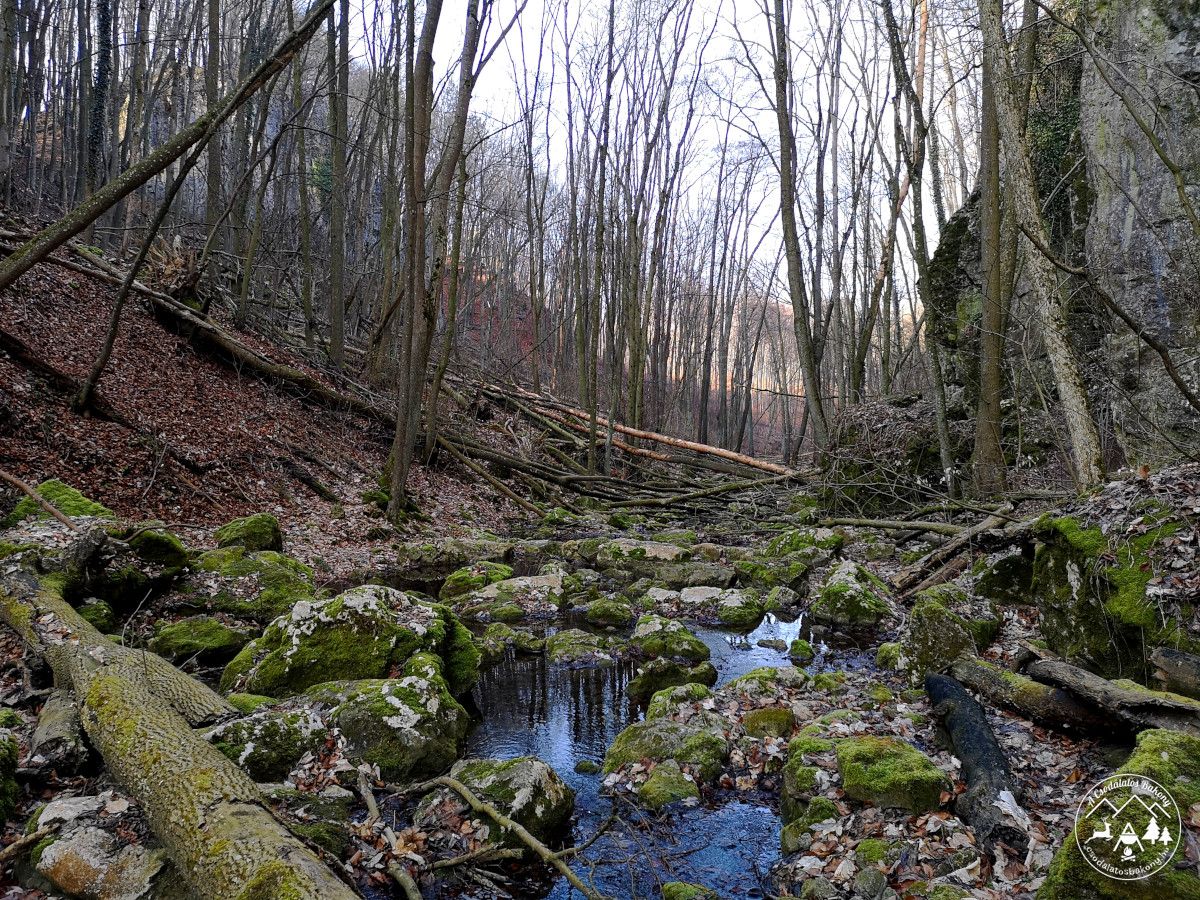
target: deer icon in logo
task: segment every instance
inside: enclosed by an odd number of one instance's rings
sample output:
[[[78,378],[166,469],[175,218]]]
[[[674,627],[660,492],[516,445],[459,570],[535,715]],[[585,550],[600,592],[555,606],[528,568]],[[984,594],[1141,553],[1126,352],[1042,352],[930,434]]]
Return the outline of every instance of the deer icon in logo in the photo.
[[[1104,826],[1103,830],[1094,828],[1092,836],[1084,842],[1086,844],[1098,838],[1111,838],[1111,820],[1104,820]]]

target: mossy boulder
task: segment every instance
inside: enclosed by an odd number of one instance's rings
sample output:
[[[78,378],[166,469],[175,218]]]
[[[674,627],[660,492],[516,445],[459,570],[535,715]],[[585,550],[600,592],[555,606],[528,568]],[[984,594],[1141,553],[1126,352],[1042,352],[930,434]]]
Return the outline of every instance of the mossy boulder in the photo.
[[[790,755],[783,769],[783,782],[780,793],[780,798],[782,821],[786,825],[803,817],[818,785],[818,767],[806,765],[802,754]]]
[[[619,643],[609,638],[584,631],[580,629],[566,629],[556,633],[547,639],[546,646],[547,658],[551,665],[573,668],[583,668],[612,665],[619,650]]]
[[[266,623],[290,612],[297,603],[311,600],[316,591],[313,581],[313,569],[276,551],[251,552],[239,545],[203,553],[193,563],[193,575],[183,586],[184,605],[210,607],[215,611]]]
[[[696,883],[674,881],[662,883],[662,900],[721,900],[721,896],[715,891]]]
[[[194,658],[204,664],[215,664],[228,662],[251,640],[252,635],[244,630],[231,627],[210,616],[196,616],[162,626],[148,645],[152,651],[173,662]]]
[[[1200,652],[1200,642],[1191,635],[1182,614],[1160,606],[1146,590],[1156,571],[1155,561],[1158,545],[1171,537],[1180,524],[1167,518],[1157,522],[1154,508],[1148,508],[1131,535],[1111,530],[1107,537],[1099,526],[1085,527],[1077,517],[1045,518],[1036,529],[1043,542],[1035,555],[1033,591],[1041,612],[1040,628],[1051,649],[1068,661],[1108,678],[1127,676],[1144,683],[1152,673],[1148,658],[1153,647],[1167,646],[1195,654]]]
[[[907,627],[900,642],[900,654],[897,665],[913,687],[921,687],[927,674],[941,671],[961,656],[975,656],[976,648],[975,639],[968,625],[962,618],[935,601],[928,599],[919,599],[913,609]]]
[[[189,554],[178,537],[166,529],[152,528],[138,532],[128,543],[135,554],[143,561],[170,569],[182,568],[189,563]]]
[[[456,759],[470,726],[470,715],[452,696],[441,671],[441,658],[428,653],[418,653],[407,661],[401,678],[334,682],[317,686],[307,691],[306,699],[332,708],[328,722],[338,727],[347,740],[349,757],[379,766],[383,779],[396,780],[442,773]]]
[[[749,589],[737,589],[709,586],[685,587],[680,594],[680,604],[686,617],[704,621],[713,621],[730,627],[752,629],[762,620],[765,610],[756,591]]]
[[[549,617],[557,615],[572,584],[571,576],[555,573],[511,578],[494,582],[484,587],[473,591],[453,606],[455,613],[465,619],[483,621],[510,621],[530,617]]]
[[[693,770],[694,776],[706,781],[716,777],[728,752],[727,742],[706,729],[664,718],[655,718],[632,724],[619,734],[607,752],[604,763],[604,773],[610,773],[625,765],[646,759],[656,761],[671,759]]]
[[[438,598],[445,603],[451,603],[457,598],[486,587],[491,584],[513,578],[513,570],[510,566],[499,563],[482,561],[459,569],[450,574],[439,591]]]
[[[39,484],[35,490],[37,494],[69,518],[88,517],[115,518],[112,511],[100,504],[87,498],[77,490],[57,479],[50,479]],[[41,505],[31,497],[23,496],[9,514],[0,523],[0,527],[12,528],[32,515],[36,515],[39,520],[51,518],[51,514],[45,511]]]
[[[709,662],[700,663],[694,666],[684,666],[670,659],[664,658],[656,658],[647,662],[639,668],[636,676],[626,685],[626,694],[635,697],[650,696],[668,688],[691,683],[696,683],[710,687],[716,683],[718,674],[714,666]]]
[[[790,666],[772,667],[768,666],[754,669],[740,676],[720,690],[734,697],[743,696],[754,700],[773,699],[779,696],[783,689],[794,689],[803,687],[809,680],[807,673],[802,669]]]
[[[246,717],[209,729],[204,735],[216,748],[246,771],[256,782],[281,782],[307,752],[315,753],[324,742],[328,730],[325,721],[308,709],[291,710],[275,708],[263,708]]]
[[[622,538],[604,543],[596,551],[596,563],[600,566],[616,566],[636,571],[640,575],[653,576],[655,568],[658,564],[669,562],[684,562],[690,560],[693,554],[690,549],[673,544],[653,541],[641,541]]]
[[[1153,875],[1135,880],[1117,880],[1101,873],[1084,859],[1079,847],[1079,831],[1088,834],[1102,823],[1104,815],[1098,812],[1090,817],[1086,805],[1075,830],[1068,836],[1052,861],[1045,881],[1037,894],[1039,900],[1184,900],[1200,898],[1200,881],[1193,865],[1187,862],[1188,839],[1180,841],[1171,861]],[[1148,777],[1166,791],[1185,818],[1193,805],[1200,802],[1200,738],[1176,732],[1154,729],[1139,733],[1135,750],[1118,774]],[[1133,826],[1138,834],[1144,834],[1153,813],[1142,803],[1131,805],[1122,821]],[[1119,807],[1133,795],[1132,788],[1124,787],[1108,793],[1105,797]],[[1136,847],[1137,859],[1157,857],[1160,848]],[[1092,846],[1100,854],[1111,853],[1109,862],[1117,862],[1116,850]],[[1172,834],[1170,840],[1177,840],[1181,835]]]
[[[790,708],[781,708],[765,707],[750,711],[744,715],[742,724],[747,735],[757,738],[772,737],[781,738],[790,736],[795,727],[795,716]]]
[[[518,653],[528,655],[538,655],[545,651],[546,641],[526,629],[515,629],[504,622],[493,622],[487,628],[484,634],[477,644],[481,657],[481,663],[493,664],[503,658],[508,648],[512,647]]]
[[[652,697],[646,712],[646,719],[662,718],[673,714],[683,707],[700,703],[715,696],[708,686],[698,683],[686,683],[675,687],[665,688],[655,693]]]
[[[836,747],[838,769],[843,781],[843,788],[848,796],[884,808],[902,808],[917,814],[937,809],[941,804],[940,794],[950,789],[950,781],[921,751],[902,741],[886,737],[862,736],[841,740]]]
[[[234,708],[245,715],[249,715],[264,706],[270,706],[276,703],[275,699],[261,695],[241,693],[230,694],[226,699]]]
[[[283,551],[283,535],[275,516],[265,513],[259,513],[248,517],[235,520],[218,529],[215,534],[218,548],[240,546],[251,552],[266,551]]]
[[[490,538],[445,538],[432,541],[402,543],[397,550],[397,565],[415,579],[435,580],[466,566],[483,562],[507,563],[511,558],[514,545],[510,542]]]
[[[809,553],[813,550],[824,551],[824,555],[818,554],[810,554],[809,565],[821,565],[828,561],[830,555],[838,552],[844,547],[844,536],[825,527],[816,529],[788,529],[771,540],[762,552],[763,556],[777,558],[799,553]]]
[[[111,605],[104,601],[89,597],[77,610],[82,617],[102,633],[110,633],[114,630],[116,622],[115,615]]]
[[[887,591],[880,582],[851,560],[846,560],[830,572],[810,610],[813,620],[821,624],[856,627],[874,627],[891,612],[886,599]]]
[[[736,561],[733,565],[738,578],[738,584],[766,592],[781,587],[799,593],[807,589],[808,576],[811,568],[810,561],[799,554],[796,554],[777,559],[753,559]]]
[[[781,848],[786,855],[799,848],[802,836],[807,835],[811,840],[811,828],[814,824],[837,819],[840,814],[833,801],[823,796],[816,796],[806,801],[797,796],[789,807],[789,812],[781,836]]]
[[[11,820],[19,794],[19,787],[15,777],[19,755],[19,747],[15,738],[5,733],[0,733],[0,821],[6,821]]]
[[[634,613],[630,605],[619,600],[606,597],[595,601],[587,606],[586,618],[589,623],[600,626],[610,626],[619,627],[631,624],[635,619]]]
[[[656,812],[669,803],[687,799],[700,799],[700,790],[693,778],[681,770],[677,762],[669,759],[656,764],[650,776],[641,786],[638,792],[638,803]]]
[[[566,830],[574,808],[574,792],[549,765],[535,757],[525,756],[509,760],[471,759],[456,762],[449,775],[459,781],[478,797],[496,808],[498,812],[522,826],[539,841],[552,841]],[[457,793],[447,788],[440,788],[422,799],[414,815],[414,822],[421,828],[435,828],[447,819],[457,820],[476,817]],[[496,825],[490,840],[497,845],[527,850],[527,846],[514,835]]]
[[[1003,605],[1031,604],[1034,600],[1033,593],[1034,561],[1032,553],[1027,554],[1023,552],[1001,558],[995,562],[981,574],[974,590],[979,596]]]
[[[886,642],[879,645],[877,650],[875,659],[875,663],[878,668],[889,671],[896,669],[899,664],[901,653],[901,646],[899,642]]]
[[[647,615],[639,618],[633,634],[629,640],[630,648],[648,657],[663,657],[695,663],[707,661],[712,653],[704,642],[690,632],[683,622],[654,615]]]
[[[763,600],[763,606],[765,611],[789,610],[799,605],[803,598],[800,592],[786,587],[779,586],[770,589]]]
[[[798,638],[791,642],[788,648],[789,656],[795,659],[803,661],[811,660],[815,657],[815,653],[814,649],[809,641]]]
[[[478,654],[470,634],[447,607],[422,603],[393,588],[367,585],[349,590],[331,599],[298,603],[289,615],[278,618],[261,637],[247,645],[227,667],[222,679],[222,690],[230,690],[244,678],[247,691],[277,697],[293,696],[313,685],[336,680],[356,680],[387,677],[393,668],[403,665],[415,652],[430,651],[444,661],[444,675],[454,695],[467,690],[476,678]]]

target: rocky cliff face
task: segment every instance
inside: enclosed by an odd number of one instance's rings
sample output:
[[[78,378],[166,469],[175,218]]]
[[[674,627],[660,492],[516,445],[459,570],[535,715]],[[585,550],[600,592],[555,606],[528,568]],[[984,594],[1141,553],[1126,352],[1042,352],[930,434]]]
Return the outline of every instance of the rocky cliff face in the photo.
[[[1084,240],[1085,260],[1122,306],[1171,349],[1177,366],[1192,385],[1200,385],[1200,240],[1170,172],[1127,107],[1089,60],[1085,62],[1080,83],[1079,125],[1092,200]],[[1181,173],[1192,208],[1200,214],[1200,4],[1193,0],[1123,0],[1098,4],[1093,13],[1098,49],[1114,63],[1107,73],[1134,101],[1136,112],[1153,131]],[[1169,382],[1158,357],[1124,327],[1109,334],[1104,351],[1111,381],[1108,390],[1116,434],[1130,462],[1155,462],[1178,456],[1180,447],[1194,449],[1200,439],[1200,420]]]

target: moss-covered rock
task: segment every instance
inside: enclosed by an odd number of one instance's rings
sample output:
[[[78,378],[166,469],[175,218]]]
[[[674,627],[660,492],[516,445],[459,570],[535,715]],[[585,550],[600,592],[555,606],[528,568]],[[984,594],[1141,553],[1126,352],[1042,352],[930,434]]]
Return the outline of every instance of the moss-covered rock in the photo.
[[[521,825],[539,841],[551,841],[567,827],[574,808],[574,792],[550,766],[535,757],[526,756],[509,760],[483,759],[462,760],[453,766],[449,774],[503,815]],[[417,827],[434,828],[449,818],[459,821],[476,816],[458,794],[447,788],[440,788],[422,799],[414,815]],[[497,825],[489,841],[500,846],[527,849],[523,841]]]
[[[69,518],[89,517],[115,518],[113,512],[102,505],[87,498],[77,490],[57,479],[50,479],[39,484],[36,489],[37,494]],[[51,518],[51,514],[47,512],[32,497],[24,496],[18,502],[14,508],[0,523],[0,527],[10,528],[15,526],[31,515],[36,515],[39,520]]]
[[[187,605],[204,606],[242,618],[266,623],[290,612],[297,603],[311,600],[316,592],[311,568],[274,550],[252,553],[239,545],[203,553],[193,563],[194,576],[183,587]]]
[[[618,566],[635,570],[642,575],[653,575],[656,565],[660,563],[689,561],[693,556],[690,549],[673,544],[625,539],[619,539],[603,543],[596,551],[596,563],[601,566]]]
[[[589,623],[600,626],[610,626],[619,627],[631,624],[635,618],[633,610],[628,604],[613,598],[605,597],[588,604],[586,618]]]
[[[780,610],[789,610],[799,605],[803,598],[799,592],[790,588],[779,586],[770,589],[763,600],[764,611],[770,612]]]
[[[708,660],[712,653],[704,642],[690,632],[684,623],[654,615],[647,615],[639,618],[633,634],[629,640],[630,648],[648,657],[664,657],[696,663]]]
[[[619,643],[609,638],[584,631],[580,629],[566,629],[556,633],[547,639],[546,648],[547,657],[551,665],[573,668],[581,668],[612,665],[619,650]]]
[[[481,562],[506,563],[512,557],[513,543],[489,538],[444,538],[433,541],[402,543],[397,550],[397,565],[416,579],[437,580],[460,568]]]
[[[960,656],[974,656],[976,649],[974,636],[963,619],[931,599],[919,599],[910,616],[907,628],[901,639],[898,666],[913,687],[923,686],[926,674],[941,671]]]
[[[4,734],[0,739],[0,820],[5,821],[11,820],[19,794],[19,788],[15,776],[19,754],[19,747],[15,738]]]
[[[170,568],[180,568],[188,564],[189,554],[178,537],[164,528],[152,528],[137,532],[133,538],[128,541],[130,547],[139,558],[146,562]]]
[[[700,791],[693,778],[682,771],[676,761],[668,759],[656,764],[650,776],[640,787],[638,793],[638,800],[640,804],[655,811],[672,802],[687,799],[699,799]]]
[[[226,756],[244,769],[257,782],[274,782],[283,780],[306,752],[315,753],[323,743],[328,729],[324,721],[309,709],[293,710],[263,708],[242,719],[220,725],[206,732],[204,736]]]
[[[671,687],[692,683],[696,683],[710,687],[715,684],[718,678],[717,670],[709,661],[692,666],[684,666],[666,658],[656,658],[647,662],[639,668],[637,674],[626,686],[626,692],[629,696],[638,697],[650,696]]]
[[[481,664],[493,664],[503,658],[508,648],[512,647],[518,653],[528,655],[539,655],[545,651],[546,643],[545,639],[536,637],[531,631],[524,629],[515,629],[504,622],[493,622],[488,627],[477,645],[481,656]]]
[[[1157,545],[1177,531],[1178,522],[1166,519],[1157,522],[1155,508],[1149,507],[1132,535],[1102,532],[1101,527],[1083,527],[1077,517],[1048,518],[1039,523],[1038,533],[1044,542],[1035,555],[1033,590],[1042,614],[1041,629],[1052,650],[1071,662],[1109,678],[1128,676],[1145,683],[1150,673],[1147,659],[1153,647],[1169,646],[1193,653],[1200,652],[1200,643],[1190,635],[1183,620],[1148,598],[1146,588],[1155,573],[1154,557]]]
[[[480,589],[474,590],[453,606],[455,613],[465,619],[483,621],[509,621],[530,617],[549,617],[557,615],[564,604],[570,577],[555,573],[541,575],[516,577],[494,582]]]
[[[844,547],[844,536],[825,527],[815,529],[788,529],[772,539],[762,553],[763,556],[778,558],[815,549],[826,551],[827,555],[838,552]],[[814,556],[810,561],[810,565],[820,565],[830,557],[826,555],[824,557]]]
[[[116,622],[114,611],[107,602],[93,598],[89,598],[77,610],[82,617],[102,633],[110,633],[114,630]]]
[[[949,780],[921,751],[902,741],[884,737],[862,736],[840,741],[836,747],[838,768],[846,794],[854,799],[870,802],[881,808],[900,808],[919,813],[937,809],[940,805],[940,793],[951,788]]]
[[[877,650],[875,661],[876,666],[881,669],[890,671],[896,669],[899,663],[901,652],[901,646],[899,642],[886,642],[881,644]]]
[[[712,691],[707,686],[697,683],[687,683],[682,685],[661,690],[654,694],[648,706],[646,714],[647,720],[672,715],[682,707],[699,703],[714,696]]]
[[[396,780],[442,773],[456,759],[470,726],[470,715],[451,695],[441,672],[441,659],[429,653],[417,653],[405,664],[402,677],[397,679],[373,679],[323,684],[310,689],[305,698],[332,708],[328,721],[340,729],[348,743],[347,752],[351,757],[378,766],[383,779]]]
[[[800,553],[777,559],[763,558],[735,561],[734,568],[740,585],[747,586],[759,591],[768,592],[781,587],[799,594],[807,590],[808,577],[811,567],[807,558],[802,558]]]
[[[1028,604],[1033,602],[1033,583],[1034,567],[1032,554],[1018,553],[998,560],[984,571],[977,582],[975,590],[978,595],[994,602],[1004,605]]]
[[[245,715],[249,715],[264,706],[272,705],[276,703],[275,699],[261,695],[241,693],[230,694],[226,699],[234,708]]]
[[[1200,897],[1200,881],[1192,865],[1181,865],[1187,857],[1188,840],[1179,841],[1173,858],[1158,872],[1137,880],[1117,880],[1101,873],[1084,859],[1079,847],[1079,831],[1087,834],[1101,826],[1106,813],[1100,810],[1089,816],[1090,807],[1085,805],[1076,828],[1066,839],[1051,863],[1047,877],[1037,895],[1040,900],[1191,900]],[[1155,729],[1139,733],[1135,751],[1117,773],[1150,778],[1166,791],[1185,817],[1193,804],[1200,803],[1200,738],[1169,731]],[[1144,834],[1153,813],[1143,802],[1129,806],[1122,821],[1133,826],[1137,834]],[[1134,794],[1131,786],[1108,792],[1105,798],[1120,807]],[[1154,859],[1162,848],[1137,846],[1135,858]],[[1118,862],[1117,850],[1093,845],[1092,850],[1101,854],[1110,853],[1109,862]],[[1171,841],[1179,840],[1180,835],[1172,834]]]
[[[336,680],[356,680],[387,677],[393,667],[402,666],[415,652],[428,651],[438,655],[444,663],[444,675],[454,695],[468,689],[476,676],[478,654],[470,634],[447,607],[420,603],[396,589],[369,585],[352,589],[332,599],[297,603],[289,615],[274,621],[261,638],[249,643],[227,667],[222,679],[222,690],[231,690],[244,676],[247,691],[278,697],[292,696],[313,685]]]
[[[653,541],[659,543],[667,543],[686,548],[691,547],[699,543],[699,537],[695,531],[688,529],[670,529],[650,535]]]
[[[841,693],[846,691],[846,685],[848,678],[845,672],[839,671],[817,673],[812,680],[812,689],[816,691],[823,691],[835,693]]]
[[[604,773],[611,773],[624,765],[646,759],[658,761],[669,759],[693,768],[697,776],[707,781],[717,776],[729,750],[726,741],[707,730],[665,718],[655,718],[632,724],[619,734],[607,752],[604,764]]]
[[[804,755],[825,753],[835,748],[835,742],[810,735],[799,735],[791,740],[788,745],[788,760],[794,759]]]
[[[782,688],[800,688],[809,681],[807,673],[802,669],[790,666],[772,667],[755,668],[733,680],[721,690],[735,697],[742,696],[755,700],[774,699],[780,695]]]
[[[810,610],[813,620],[822,624],[858,627],[873,627],[891,612],[885,599],[887,592],[880,582],[851,560],[846,560],[831,571]]]
[[[797,660],[806,661],[813,659],[815,656],[815,652],[810,642],[803,639],[797,638],[790,643],[788,650],[789,656]]]
[[[439,591],[438,598],[445,603],[451,603],[458,598],[498,582],[513,578],[513,567],[499,563],[482,561],[461,568],[450,574]]]
[[[271,514],[259,513],[245,518],[235,520],[218,529],[215,534],[218,548],[240,546],[250,552],[265,551],[283,551],[283,536],[277,520]]]
[[[680,881],[662,883],[662,900],[722,900],[717,892],[698,884]]]
[[[764,707],[747,712],[743,718],[743,727],[747,735],[757,738],[771,737],[782,738],[790,736],[795,727],[795,716],[790,708],[780,708]]]
[[[231,627],[209,616],[196,616],[162,626],[148,645],[152,651],[173,662],[194,658],[203,664],[215,664],[229,662],[253,637],[244,630]]]
[[[823,796],[816,796],[806,801],[797,796],[789,807],[789,816],[786,820],[781,838],[781,847],[784,853],[794,852],[800,845],[801,836],[806,835],[811,838],[811,825],[837,819],[840,814],[833,801]]]

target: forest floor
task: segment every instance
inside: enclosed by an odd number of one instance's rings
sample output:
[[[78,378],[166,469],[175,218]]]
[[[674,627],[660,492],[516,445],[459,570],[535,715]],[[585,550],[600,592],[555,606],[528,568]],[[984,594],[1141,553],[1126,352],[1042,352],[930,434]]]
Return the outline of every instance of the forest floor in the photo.
[[[966,788],[963,764],[947,746],[927,697],[901,673],[879,663],[880,646],[902,639],[910,613],[890,597],[882,619],[871,629],[815,628],[799,610],[766,615],[749,633],[723,627],[709,606],[697,621],[681,590],[636,598],[641,610],[684,619],[712,650],[720,687],[697,701],[675,698],[665,717],[680,724],[717,721],[732,748],[699,798],[657,816],[627,811],[624,832],[596,844],[594,853],[608,860],[597,879],[614,896],[657,896],[666,880],[702,881],[727,896],[799,895],[804,885],[823,878],[822,897],[1033,898],[1071,827],[1079,799],[1128,757],[1130,746],[1063,736],[1010,712],[988,709],[987,715],[1022,797],[1015,816],[1023,821],[1028,847],[980,847],[971,826],[944,808]],[[99,395],[124,423],[74,415],[65,392],[0,351],[0,467],[32,484],[59,477],[130,523],[159,519],[193,551],[212,550],[216,528],[239,516],[267,511],[280,521],[287,555],[315,569],[314,589],[398,578],[402,553],[456,539],[500,538],[511,545],[534,535],[537,520],[444,455],[431,466],[415,465],[407,488],[422,513],[394,527],[365,494],[375,488],[393,437],[375,421],[329,410],[202,353],[136,301],[128,311]],[[621,730],[643,718],[646,709],[623,695],[639,658],[625,627],[600,629],[588,673],[514,658],[482,674],[474,690],[477,724],[465,752],[497,756],[536,752],[547,757],[577,793],[577,840],[605,819],[603,797],[616,796],[630,809],[658,763],[641,759],[602,776],[581,765],[603,756]],[[947,780],[939,808],[914,814],[854,802],[842,788],[834,746],[817,741],[802,756],[814,772],[812,794],[826,797],[836,811],[780,859],[781,798],[788,790],[786,734],[753,736],[748,724],[761,710],[786,711],[835,740],[896,737],[921,749]],[[802,521],[783,492],[763,504],[731,502],[721,515],[613,514],[601,509],[559,519],[522,548],[548,572],[562,565],[594,586],[590,602],[623,602],[635,589],[591,570],[600,563],[561,548],[603,541],[670,541],[662,533],[690,529],[686,541],[724,570],[762,558],[769,540]],[[0,337],[18,340],[27,351],[77,382],[85,377],[108,326],[112,289],[68,272],[40,267],[0,300]],[[27,778],[18,811],[3,840],[10,844],[41,802],[75,796],[99,798],[84,816],[125,846],[152,840],[139,804],[108,779],[54,774]],[[882,585],[920,554],[890,545],[870,529],[840,527],[839,552],[811,564],[816,586],[846,559],[860,563]],[[363,823],[357,806],[343,860],[366,897],[389,896],[388,861],[404,857],[399,845]],[[26,767],[40,696],[29,688],[24,647],[12,632],[0,626],[0,702],[22,710],[14,723]],[[568,895],[548,868],[504,866],[496,880],[427,885],[431,896],[491,897],[502,883],[521,897]],[[993,606],[1000,628],[981,656],[1004,669],[1041,636],[1039,611],[1026,604]],[[461,817],[437,826],[404,821],[408,853],[477,846],[487,838],[478,820]],[[344,747],[336,741],[300,759],[286,782],[306,793],[327,790],[346,767]],[[485,402],[468,418],[447,403],[447,415],[476,441],[516,454],[514,423]],[[241,330],[243,342],[340,390],[347,384],[295,348]],[[31,519],[0,535],[11,544],[62,550],[72,537],[59,523]],[[139,642],[186,614],[171,610],[175,592],[128,618],[128,637]],[[1194,586],[1194,535],[1175,539],[1175,585]],[[1186,811],[1185,867],[1200,865],[1200,803]],[[797,636],[812,640],[817,656],[804,666],[814,679],[797,682],[788,644]],[[584,623],[582,607],[563,619],[531,623],[538,639]],[[957,579],[967,586],[1005,550],[976,553]],[[1051,507],[1051,499],[1026,499],[1007,513],[1014,522]],[[38,898],[46,884],[19,886],[9,877],[0,896]],[[0,512],[7,513],[21,495],[0,487]],[[211,684],[221,670],[194,665],[190,670]],[[305,482],[316,479],[339,499],[327,500]],[[945,540],[928,536],[913,545],[931,551]],[[781,673],[761,690],[763,665]],[[391,802],[389,814],[412,817],[413,809]],[[425,578],[433,595],[449,571]],[[246,631],[265,623],[228,618]],[[1163,491],[1182,496],[1180,482],[1164,483]],[[884,881],[867,885],[872,868]],[[699,833],[704,845],[684,845]]]

